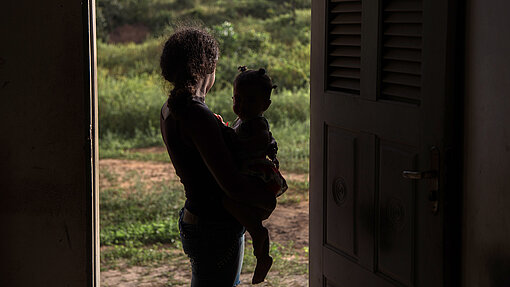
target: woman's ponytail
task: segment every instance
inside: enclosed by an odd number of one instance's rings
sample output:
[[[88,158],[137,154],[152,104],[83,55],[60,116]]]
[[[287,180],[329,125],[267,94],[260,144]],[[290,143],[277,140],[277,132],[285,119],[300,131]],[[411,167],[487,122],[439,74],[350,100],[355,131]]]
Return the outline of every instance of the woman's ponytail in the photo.
[[[171,113],[174,117],[179,115],[191,101],[195,92],[195,86],[191,83],[187,83],[182,86],[174,87],[171,91],[169,95],[168,102],[168,107]]]

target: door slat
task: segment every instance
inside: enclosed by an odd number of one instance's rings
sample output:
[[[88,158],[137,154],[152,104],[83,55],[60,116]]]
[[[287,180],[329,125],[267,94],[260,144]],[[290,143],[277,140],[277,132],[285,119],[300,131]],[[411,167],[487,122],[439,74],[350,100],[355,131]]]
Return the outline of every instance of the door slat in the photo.
[[[360,94],[361,49],[362,17],[362,1],[348,0],[330,0],[329,3],[330,10],[328,15],[327,58],[327,66],[326,89],[332,91],[339,91],[356,95]]]
[[[341,68],[334,70],[330,75],[333,77],[349,78],[356,79],[360,80],[360,73],[359,69]]]
[[[342,13],[357,12],[361,13],[361,7],[362,9],[361,2],[362,1],[351,1],[347,2],[341,2],[334,7],[331,11],[331,13]]]
[[[422,23],[423,19],[422,0],[383,0],[382,14],[381,57],[380,73],[379,98],[419,105],[421,98],[422,33],[423,28]]]

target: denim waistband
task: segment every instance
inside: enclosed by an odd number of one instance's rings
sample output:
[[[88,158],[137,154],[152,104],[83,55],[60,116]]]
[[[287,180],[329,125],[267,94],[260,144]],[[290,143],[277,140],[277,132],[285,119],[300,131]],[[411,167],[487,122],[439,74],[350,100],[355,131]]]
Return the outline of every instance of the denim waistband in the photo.
[[[245,229],[240,223],[235,220],[226,220],[214,218],[215,217],[199,216],[195,215],[187,210],[184,206],[179,212],[179,221],[185,224],[189,225],[202,226],[200,227],[205,228],[208,226],[212,227],[232,230],[236,232],[239,231],[244,234]],[[184,222],[185,212],[188,218],[193,218],[191,222]]]

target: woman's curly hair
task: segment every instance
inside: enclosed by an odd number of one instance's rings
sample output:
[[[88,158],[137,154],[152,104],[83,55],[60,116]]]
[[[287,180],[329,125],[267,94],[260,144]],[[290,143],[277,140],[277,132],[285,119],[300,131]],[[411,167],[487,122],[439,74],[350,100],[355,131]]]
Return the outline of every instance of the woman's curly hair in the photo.
[[[168,103],[170,111],[174,115],[194,94],[195,86],[199,80],[214,72],[219,54],[218,44],[214,37],[204,30],[194,27],[186,27],[180,29],[170,36],[164,46],[160,59],[160,64],[162,76],[169,82],[173,84],[173,89],[170,93]]]

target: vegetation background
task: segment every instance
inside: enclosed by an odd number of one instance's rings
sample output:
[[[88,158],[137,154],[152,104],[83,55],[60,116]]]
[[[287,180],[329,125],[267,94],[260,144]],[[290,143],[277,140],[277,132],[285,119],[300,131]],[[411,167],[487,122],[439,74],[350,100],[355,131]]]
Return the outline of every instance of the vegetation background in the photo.
[[[227,121],[236,119],[232,111],[232,83],[239,66],[244,65],[254,69],[264,66],[278,87],[272,95],[272,105],[265,114],[271,125],[272,132],[279,144],[279,157],[282,169],[286,172],[308,174],[309,106],[310,0],[97,0],[99,125],[100,156],[103,161],[108,158],[169,163],[169,157],[163,149],[152,152],[142,152],[143,148],[163,145],[159,128],[160,109],[167,97],[170,88],[160,75],[159,59],[164,42],[174,29],[183,25],[201,26],[209,30],[219,42],[221,53],[217,68],[216,82],[206,99],[207,105]],[[101,222],[102,270],[134,265],[153,265],[177,256],[172,250],[180,250],[176,220],[177,213],[183,201],[182,187],[178,181],[166,179],[145,181],[143,171],[120,172],[107,166],[100,166],[101,183],[100,200]],[[308,179],[288,182],[294,193],[290,195],[282,202],[291,204],[307,198]],[[277,263],[274,269],[303,274],[307,272],[306,264],[293,260]],[[274,243],[271,251],[275,257],[307,252],[306,248],[297,251],[291,248],[292,242]],[[246,251],[245,268],[253,267],[254,258]]]
[[[265,114],[279,143],[281,163],[286,170],[306,172],[308,168],[309,89],[310,21],[310,0],[99,0],[97,9],[99,112],[100,156],[105,157],[122,157],[131,148],[162,145],[159,129],[159,111],[170,89],[160,76],[159,57],[165,40],[176,26],[189,24],[200,25],[208,29],[216,36],[221,48],[221,54],[217,69],[216,82],[206,101],[211,110],[222,115],[228,122],[236,119],[232,111],[232,81],[238,72],[236,68],[242,64],[255,69],[264,66],[278,87],[272,97],[272,105]],[[169,157],[163,156],[161,160],[167,161]]]

